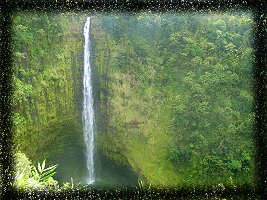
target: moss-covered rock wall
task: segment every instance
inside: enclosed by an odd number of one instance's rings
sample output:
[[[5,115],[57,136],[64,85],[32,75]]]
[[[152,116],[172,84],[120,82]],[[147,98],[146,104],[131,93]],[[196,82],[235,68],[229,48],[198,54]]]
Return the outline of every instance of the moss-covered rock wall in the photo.
[[[247,14],[212,14],[208,15],[194,14],[183,15],[169,14],[147,14],[142,13],[134,15],[100,15],[92,23],[92,30],[95,73],[95,93],[97,124],[97,134],[96,142],[98,150],[111,159],[122,165],[130,165],[138,175],[141,180],[148,184],[168,186],[183,185],[189,186],[196,185],[225,183],[229,185],[245,183],[252,183],[253,178],[252,101],[252,95],[251,86],[252,82],[251,69],[252,65],[251,30],[251,17]]]
[[[47,159],[48,163],[59,164],[57,171],[59,171],[59,176],[66,177],[70,181],[70,176],[77,176],[81,166],[85,167],[84,158],[84,148],[82,124],[81,120],[82,102],[83,48],[83,26],[84,16],[72,13],[20,13],[14,16],[13,36],[14,46],[14,116],[15,131],[14,138],[16,150],[22,151],[31,159],[35,162],[40,162],[44,159]],[[70,166],[63,170],[62,165]]]

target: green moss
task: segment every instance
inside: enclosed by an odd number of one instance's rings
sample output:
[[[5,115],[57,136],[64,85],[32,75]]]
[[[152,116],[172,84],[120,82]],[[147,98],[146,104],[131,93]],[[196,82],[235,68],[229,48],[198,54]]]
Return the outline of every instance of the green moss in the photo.
[[[176,16],[160,15],[143,16],[103,16],[96,18],[92,26],[92,36],[94,40],[94,68],[96,76],[94,81],[97,104],[97,124],[98,128],[97,147],[103,154],[122,165],[129,164],[143,182],[148,184],[168,186],[182,185],[186,186],[223,183],[228,184],[231,177],[235,185],[243,178],[236,171],[247,171],[243,181],[251,183],[252,163],[249,169],[243,169],[241,163],[250,162],[240,157],[245,150],[251,157],[252,152],[251,125],[251,102],[243,96],[239,98],[232,94],[239,94],[243,90],[251,92],[247,83],[251,81],[251,77],[242,75],[249,70],[238,66],[237,62],[244,63],[244,67],[250,64],[245,60],[237,60],[237,57],[220,49],[221,42],[231,44],[231,38],[219,38],[225,41],[218,41],[206,24],[213,25],[212,18],[205,16]],[[237,31],[230,28],[235,20],[241,20],[237,17],[228,15],[222,16],[218,15],[212,17],[223,20],[227,25],[229,29],[225,30],[229,36],[241,30],[240,34],[247,34],[249,27],[244,27]],[[179,154],[175,160],[170,155],[172,145],[178,151],[185,150],[189,157],[183,158]],[[238,152],[232,146],[240,145]],[[250,46],[239,46],[245,50]],[[195,20],[193,24],[189,25],[191,19]],[[199,30],[206,34],[205,39]],[[210,156],[213,163],[209,163]],[[212,51],[206,50],[213,47]],[[221,57],[217,56],[219,51]],[[212,47],[207,47],[208,43]]]
[[[15,119],[16,123],[14,140],[16,145],[16,151],[21,151],[26,154],[29,158],[35,162],[41,162],[44,158],[50,162],[55,155],[60,157],[69,146],[70,140],[76,144],[78,149],[82,152],[84,148],[81,115],[82,80],[81,82],[83,60],[80,56],[83,51],[83,38],[81,34],[83,16],[79,16],[69,13],[62,13],[61,15],[42,13],[34,13],[30,14],[20,13],[14,18],[14,44],[15,52],[21,52],[20,57],[16,57],[14,62],[15,74],[14,78],[15,88],[14,104],[15,110]],[[25,27],[25,31],[21,32],[21,27]],[[30,35],[34,35],[34,37],[23,38]],[[69,23],[72,23],[72,29],[70,29]]]
[[[97,121],[98,126],[97,147],[102,153],[111,159],[122,165],[130,165],[134,171],[138,174],[139,178],[148,184],[151,183],[155,185],[168,185],[171,178],[175,184],[179,184],[179,179],[171,163],[166,158],[166,151],[172,137],[169,133],[170,121],[171,113],[169,109],[162,107],[163,102],[155,101],[153,94],[147,93],[145,98],[142,93],[142,88],[137,89],[141,84],[133,75],[119,72],[111,58],[105,55],[103,51],[107,44],[114,44],[112,40],[102,32],[102,37],[97,39],[95,50],[98,56],[94,62],[100,77],[97,81],[102,81],[101,76],[109,69],[109,80],[108,87],[105,83],[99,87],[97,92],[101,94],[99,101],[101,109],[99,115],[103,114],[108,115],[108,119],[105,123],[106,129],[99,127],[104,123],[100,116]],[[107,108],[104,104],[104,98],[108,98],[108,105],[111,109]],[[113,96],[108,96],[103,92],[106,89]],[[117,47],[110,45],[111,51],[117,51],[112,49]],[[111,66],[107,69],[106,63],[110,63]],[[147,91],[152,90],[154,88],[147,88]],[[131,82],[136,81],[133,86]],[[99,34],[99,26],[98,32],[93,34]],[[150,101],[154,101],[151,105]]]

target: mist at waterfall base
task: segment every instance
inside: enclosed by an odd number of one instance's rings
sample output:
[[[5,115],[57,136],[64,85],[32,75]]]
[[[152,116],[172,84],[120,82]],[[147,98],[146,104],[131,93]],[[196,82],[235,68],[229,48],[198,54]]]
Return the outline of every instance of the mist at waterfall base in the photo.
[[[133,186],[138,184],[138,178],[134,171],[128,166],[124,167],[118,165],[113,161],[107,158],[99,152],[95,152],[95,172],[96,176],[93,185],[102,186],[123,186],[121,185],[128,186]],[[86,156],[84,152],[80,150],[78,150],[74,143],[68,150],[72,153],[63,155],[59,158],[53,158],[55,159],[54,163],[58,163],[59,164],[56,171],[57,172],[54,176],[55,178],[61,185],[66,182],[71,182],[71,177],[75,184],[83,185],[87,185],[86,181],[86,177],[88,176],[86,165]]]

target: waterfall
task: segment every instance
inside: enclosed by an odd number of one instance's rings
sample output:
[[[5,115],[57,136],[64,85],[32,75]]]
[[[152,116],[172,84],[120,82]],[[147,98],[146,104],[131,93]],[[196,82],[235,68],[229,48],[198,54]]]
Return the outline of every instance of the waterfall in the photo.
[[[95,182],[94,165],[94,113],[93,106],[92,85],[91,76],[90,55],[90,39],[89,35],[90,31],[90,17],[88,17],[85,24],[84,29],[85,44],[84,45],[84,66],[83,87],[84,85],[83,92],[83,114],[82,112],[83,120],[84,138],[86,146],[87,165],[88,173],[88,177],[86,178],[86,182],[87,184],[91,184]]]

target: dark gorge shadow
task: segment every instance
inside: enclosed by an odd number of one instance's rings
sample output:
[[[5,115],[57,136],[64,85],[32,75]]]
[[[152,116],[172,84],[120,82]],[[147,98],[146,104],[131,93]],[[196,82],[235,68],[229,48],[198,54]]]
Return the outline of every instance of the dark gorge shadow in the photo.
[[[96,173],[96,181],[95,185],[100,186],[107,186],[111,187],[120,186],[136,186],[138,183],[138,175],[133,171],[129,165],[120,165],[118,164],[114,161],[108,158],[100,152],[97,152],[96,155],[95,169]]]

